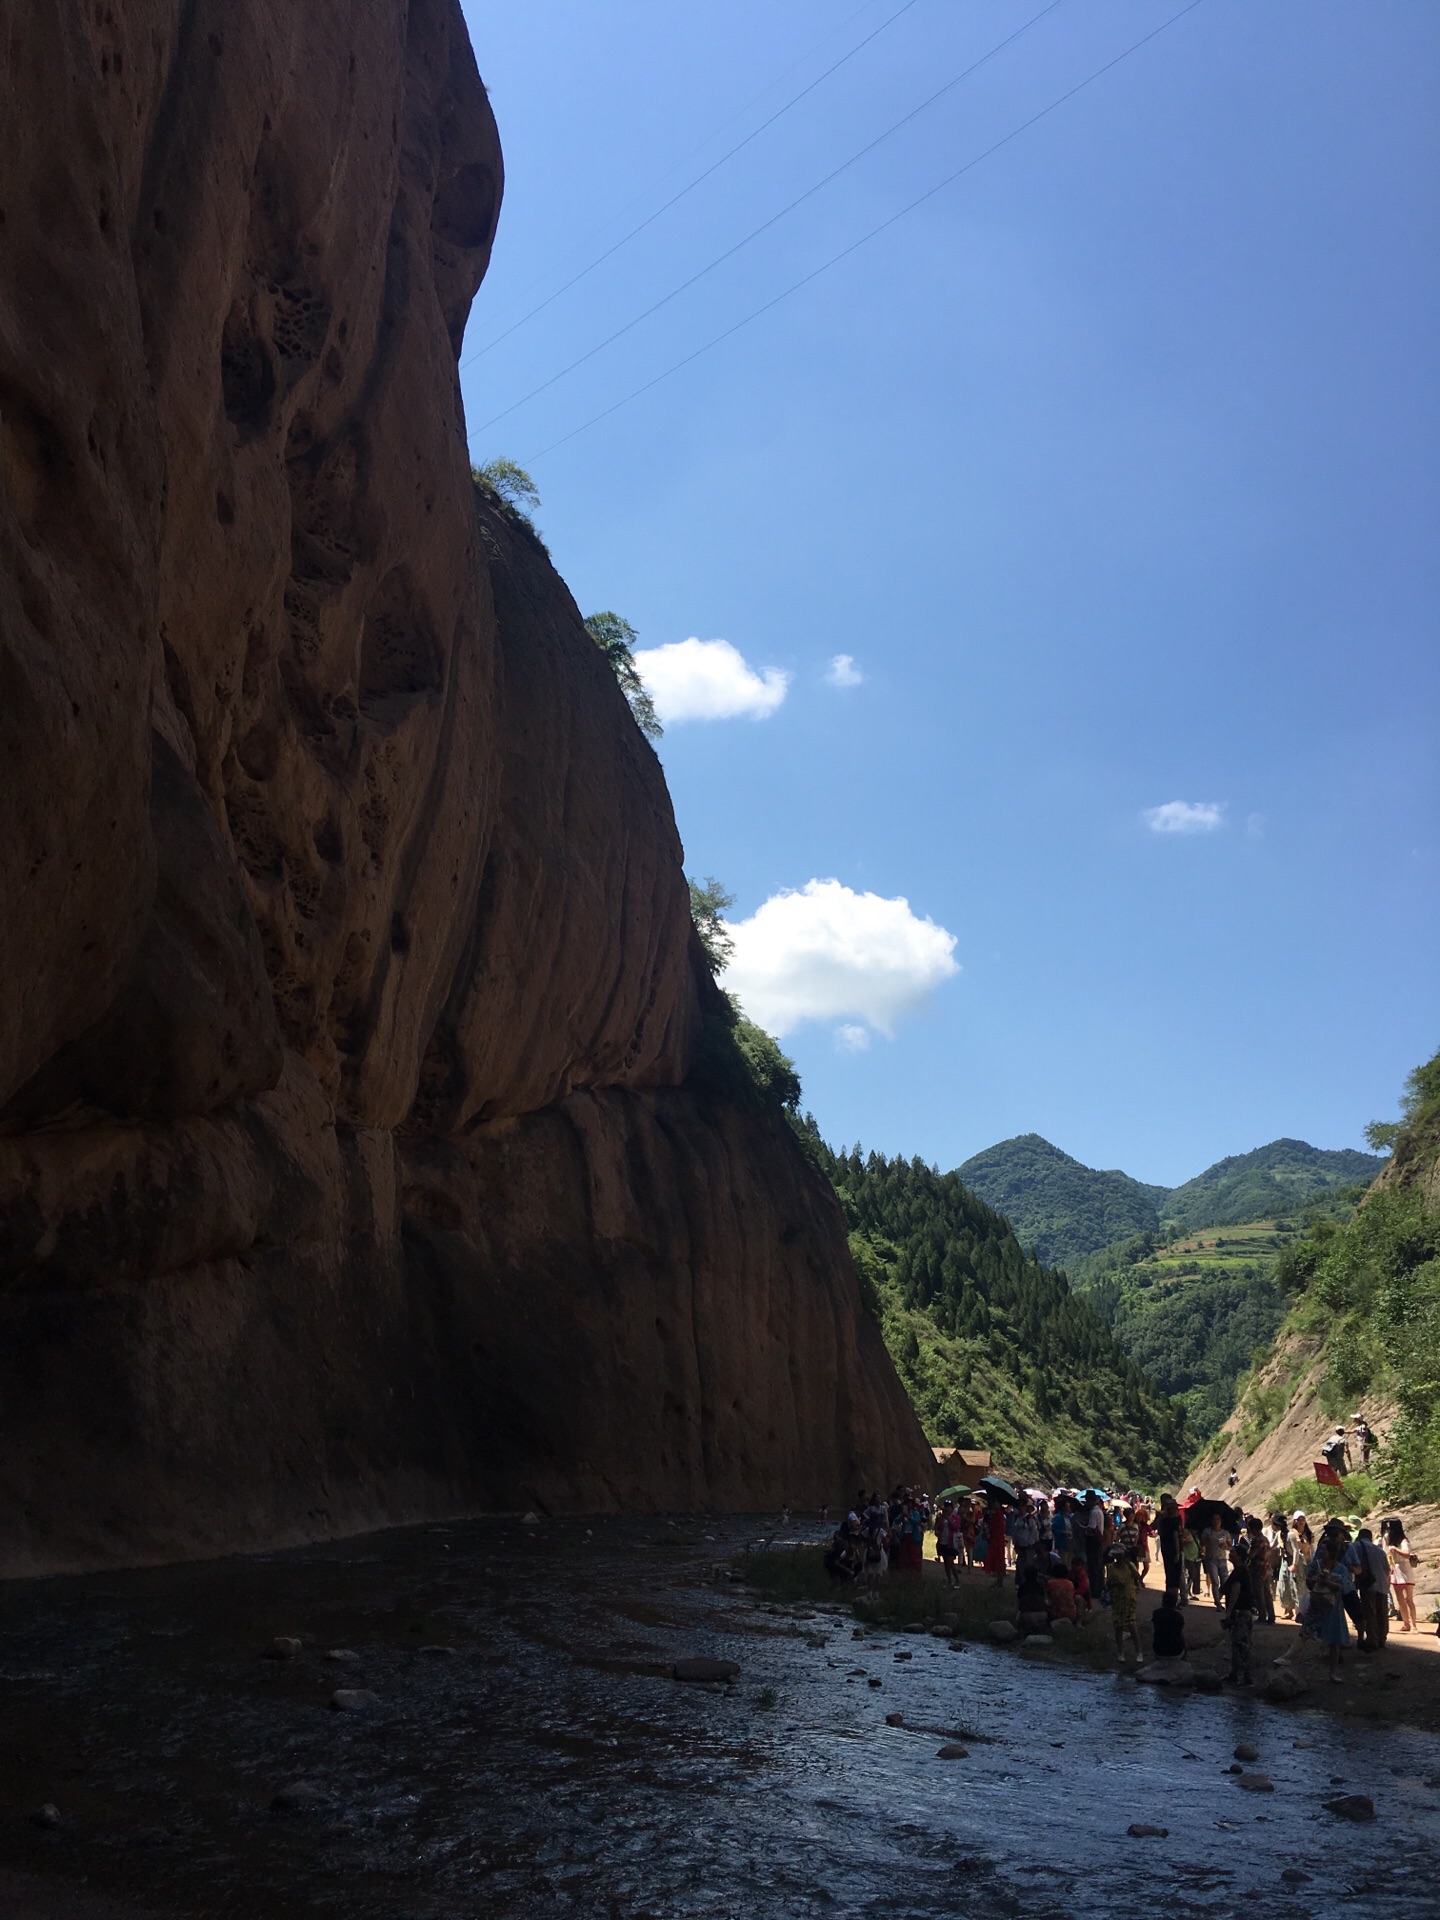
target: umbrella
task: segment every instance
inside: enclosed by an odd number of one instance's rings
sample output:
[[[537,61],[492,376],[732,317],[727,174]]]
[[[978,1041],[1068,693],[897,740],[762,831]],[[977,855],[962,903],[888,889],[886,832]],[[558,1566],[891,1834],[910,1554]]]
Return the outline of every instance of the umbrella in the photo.
[[[960,1485],[954,1485],[941,1490],[937,1498],[942,1499],[966,1496],[971,1492],[970,1488]]]
[[[1188,1525],[1194,1529],[1211,1523],[1218,1515],[1227,1531],[1233,1534],[1239,1530],[1243,1517],[1239,1510],[1218,1499],[1195,1496],[1182,1507]]]
[[[1014,1502],[1017,1496],[1015,1489],[1011,1484],[993,1476],[985,1476],[978,1483],[980,1491],[994,1495],[998,1500]]]

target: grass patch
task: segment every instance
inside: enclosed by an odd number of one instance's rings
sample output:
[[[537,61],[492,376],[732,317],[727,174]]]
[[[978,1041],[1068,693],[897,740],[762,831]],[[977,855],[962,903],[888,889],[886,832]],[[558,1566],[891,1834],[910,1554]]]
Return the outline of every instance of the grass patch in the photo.
[[[1297,1509],[1342,1516],[1354,1513],[1364,1517],[1372,1511],[1379,1501],[1379,1491],[1372,1477],[1364,1473],[1355,1473],[1344,1478],[1340,1487],[1320,1485],[1312,1478],[1299,1477],[1266,1497],[1265,1511],[1281,1510],[1288,1514]]]
[[[812,1545],[747,1552],[736,1558],[748,1585],[775,1605],[791,1605],[827,1602],[844,1606],[857,1622],[896,1631],[913,1624],[947,1626],[956,1638],[989,1642],[990,1622],[1015,1618],[1015,1592],[1012,1576],[998,1589],[991,1579],[970,1572],[954,1587],[928,1573],[925,1577],[890,1573],[875,1587],[862,1587],[833,1580],[823,1567],[824,1549]],[[1089,1664],[1109,1665],[1114,1655],[1107,1615],[1097,1613],[1072,1639],[1039,1656],[1077,1658]]]
[[[1238,1388],[1241,1419],[1237,1436],[1240,1447],[1247,1456],[1253,1454],[1265,1438],[1277,1427],[1289,1404],[1292,1388],[1291,1374],[1285,1373],[1273,1382],[1263,1385],[1247,1385],[1243,1379]]]

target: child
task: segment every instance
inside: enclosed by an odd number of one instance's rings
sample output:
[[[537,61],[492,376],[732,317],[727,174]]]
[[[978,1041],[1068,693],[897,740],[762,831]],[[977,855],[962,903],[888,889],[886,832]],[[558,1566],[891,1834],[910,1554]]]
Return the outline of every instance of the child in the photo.
[[[1125,1655],[1125,1640],[1131,1641],[1137,1662],[1141,1657],[1137,1620],[1137,1598],[1140,1582],[1139,1569],[1134,1559],[1119,1545],[1111,1548],[1106,1557],[1105,1568],[1106,1589],[1109,1596],[1118,1660],[1123,1662]]]

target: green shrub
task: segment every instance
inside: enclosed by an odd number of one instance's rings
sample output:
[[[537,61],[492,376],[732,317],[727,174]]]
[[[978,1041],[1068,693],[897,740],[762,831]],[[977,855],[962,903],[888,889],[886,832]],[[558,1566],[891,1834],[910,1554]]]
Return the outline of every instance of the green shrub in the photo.
[[[1344,1477],[1340,1487],[1320,1485],[1313,1477],[1298,1478],[1267,1495],[1263,1506],[1266,1513],[1278,1510],[1288,1514],[1299,1508],[1309,1513],[1320,1512],[1329,1515],[1368,1515],[1379,1502],[1380,1492],[1372,1475],[1361,1472]]]

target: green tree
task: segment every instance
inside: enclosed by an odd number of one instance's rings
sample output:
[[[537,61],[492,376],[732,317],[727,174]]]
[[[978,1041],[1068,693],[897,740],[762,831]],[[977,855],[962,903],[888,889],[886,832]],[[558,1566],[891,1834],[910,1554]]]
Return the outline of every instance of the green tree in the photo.
[[[611,667],[643,734],[652,741],[660,738],[663,732],[652,698],[642,681],[634,662],[633,651],[638,635],[629,622],[613,611],[602,611],[587,616],[584,625]]]
[[[714,876],[707,876],[703,882],[688,878],[691,913],[712,976],[719,976],[733,955],[734,943],[723,917],[724,911],[734,904],[734,898]]]
[[[537,486],[527,471],[508,458],[499,457],[471,468],[474,482],[496,496],[515,513],[530,523],[530,514],[542,504]]]

